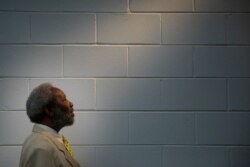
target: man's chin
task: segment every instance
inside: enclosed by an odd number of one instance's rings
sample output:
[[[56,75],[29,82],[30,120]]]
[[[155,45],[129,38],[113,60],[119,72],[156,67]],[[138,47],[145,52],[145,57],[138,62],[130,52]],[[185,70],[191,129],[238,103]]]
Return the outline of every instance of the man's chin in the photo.
[[[73,116],[70,120],[68,120],[65,126],[69,126],[73,125],[75,120],[74,120]]]

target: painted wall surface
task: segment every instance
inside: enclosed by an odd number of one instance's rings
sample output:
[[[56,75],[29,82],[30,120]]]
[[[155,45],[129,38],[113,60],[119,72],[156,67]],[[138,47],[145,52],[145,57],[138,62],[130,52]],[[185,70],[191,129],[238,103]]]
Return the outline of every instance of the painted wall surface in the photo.
[[[32,125],[27,118],[25,110],[25,102],[31,90],[40,83],[49,82],[64,90],[67,96],[74,104],[76,119],[74,126],[65,128],[61,131],[67,136],[73,147],[76,157],[83,167],[250,167],[250,161],[250,1],[244,0],[73,0],[0,0],[0,167],[11,167],[18,166],[22,144],[31,131]]]

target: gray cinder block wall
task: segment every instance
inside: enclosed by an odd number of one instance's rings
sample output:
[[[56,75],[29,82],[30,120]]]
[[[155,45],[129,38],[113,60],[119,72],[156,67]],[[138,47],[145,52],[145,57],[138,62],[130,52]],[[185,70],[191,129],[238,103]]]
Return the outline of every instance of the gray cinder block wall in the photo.
[[[50,82],[64,90],[69,99],[73,101],[76,114],[75,126],[66,128],[61,132],[66,134],[73,145],[76,157],[83,167],[250,167],[250,22],[250,2],[246,0],[95,0],[0,0],[0,141],[0,167],[12,167],[17,166],[23,141],[30,132],[32,127],[25,113],[25,102],[29,93],[34,87],[43,82]]]

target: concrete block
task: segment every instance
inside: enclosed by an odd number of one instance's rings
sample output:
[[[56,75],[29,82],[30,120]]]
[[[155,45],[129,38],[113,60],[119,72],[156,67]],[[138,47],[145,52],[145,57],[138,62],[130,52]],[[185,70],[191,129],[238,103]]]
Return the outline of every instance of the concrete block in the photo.
[[[249,167],[250,165],[250,148],[248,147],[233,147],[231,148],[230,149],[230,163],[231,163],[230,167]]]
[[[63,7],[64,11],[75,11],[94,12],[127,12],[127,8],[128,4],[127,5],[127,0],[88,0],[63,0]]]
[[[160,147],[98,147],[97,150],[97,167],[119,167],[137,167],[141,166],[146,167],[153,167],[151,166],[157,167],[161,167],[161,162],[162,152]]]
[[[227,44],[250,44],[250,34],[249,30],[250,28],[250,24],[249,19],[250,21],[250,15],[248,14],[230,14],[232,15],[227,15],[226,26],[226,34]]]
[[[128,113],[122,112],[124,113],[112,112],[79,112],[75,113],[75,123],[72,127],[66,128],[62,131],[67,137],[72,144],[81,144],[85,145],[100,144],[128,144]]]
[[[250,108],[250,86],[249,88],[250,83],[250,79],[246,78],[245,79],[241,78],[243,79],[229,79],[228,83],[228,87],[229,105],[229,109],[232,110],[249,110]]]
[[[0,79],[0,110],[23,110],[25,109],[26,101],[28,94],[28,80],[26,79]]]
[[[163,113],[153,112],[141,113],[130,113],[130,143],[133,144],[194,144],[195,137],[194,135],[195,131],[194,126],[195,125],[194,118],[194,113]]]
[[[221,14],[184,14],[181,13],[177,14],[163,14],[162,17],[162,40],[164,44],[224,44],[225,42],[225,15]]]
[[[21,147],[19,146],[0,146],[0,162],[1,166],[8,167],[19,166],[19,162],[21,153]]]
[[[96,167],[96,148],[92,147],[84,146],[73,146],[72,144],[72,148],[73,150],[74,156],[78,161],[80,164],[80,166],[89,167]]]
[[[12,1],[10,0],[1,0],[0,3],[0,10],[14,10],[13,4],[13,0]]]
[[[24,11],[62,11],[62,5],[61,0],[42,0],[44,1],[36,0],[21,0],[23,1],[17,0],[1,0],[0,3],[0,9],[7,10]]]
[[[227,109],[227,93],[226,80],[222,79],[163,79],[162,82],[162,99],[161,101],[163,109],[172,110],[223,110]]]
[[[68,100],[72,101],[74,105],[74,109],[80,110],[84,110],[95,109],[95,81],[91,79],[31,79],[30,82],[30,91],[31,91],[37,86],[41,84],[41,83],[48,82],[59,88],[63,90],[66,95]]]
[[[228,167],[229,165],[228,151],[226,148],[220,147],[183,147],[179,146],[181,147],[166,147],[164,148],[164,152],[163,159],[164,157],[163,163],[163,167],[175,166],[176,167],[186,166],[187,167],[212,167],[210,166],[217,167]]]
[[[3,145],[12,145],[23,144],[25,140],[32,131],[32,127],[33,127],[27,115],[26,116],[26,112],[20,111],[0,111],[0,119],[1,121],[0,132],[5,135],[1,135],[0,138],[0,144]],[[1,145],[0,148],[2,148]]]
[[[98,14],[97,17],[97,39],[98,43],[102,43],[131,44],[135,43],[136,44],[140,43],[147,44],[157,44],[161,43],[161,36],[160,19],[160,15],[152,14]]]
[[[137,0],[131,0],[130,3],[130,10],[136,12],[175,12],[173,11],[179,12],[190,11],[190,13],[193,9],[192,4],[193,4],[192,0],[177,0],[173,1],[169,0],[143,0],[145,1]]]
[[[64,76],[77,77],[126,77],[127,73],[127,47],[118,47],[86,46],[64,46]]]
[[[201,12],[249,12],[250,10],[250,4],[248,0],[208,0],[196,0],[195,3],[195,10]]]
[[[30,29],[29,16],[28,14],[18,13],[0,13],[0,20],[1,24],[0,29],[0,43],[29,43],[30,41]]]
[[[95,18],[93,14],[35,14],[31,15],[31,41],[35,43],[94,43],[95,41]]]
[[[192,47],[171,47],[145,46],[140,47],[129,47],[128,68],[128,76],[133,77],[192,77]]]
[[[160,97],[161,93],[160,86],[160,80],[148,79],[97,79],[96,93],[97,105],[97,110],[145,110],[160,109]]]
[[[47,12],[54,11],[71,11],[92,12],[127,12],[128,6],[127,0],[91,0],[93,1],[85,0],[73,0],[75,1],[69,0],[42,0],[44,1],[36,0],[21,0],[23,1],[17,0],[1,0],[0,3],[0,9],[2,10],[6,10],[27,11],[43,11]]]
[[[201,77],[250,77],[250,56],[249,58],[250,47],[195,47],[194,56],[194,76]]]
[[[47,46],[17,45],[2,45],[0,48],[0,60],[1,58],[0,67],[0,76],[13,77],[60,77],[62,72],[61,73],[62,67],[62,48],[58,46]]]
[[[249,145],[250,141],[250,113],[240,113],[219,112],[215,113],[197,113],[197,122],[196,126],[197,130],[197,140],[196,140],[198,144],[213,144],[234,145]]]

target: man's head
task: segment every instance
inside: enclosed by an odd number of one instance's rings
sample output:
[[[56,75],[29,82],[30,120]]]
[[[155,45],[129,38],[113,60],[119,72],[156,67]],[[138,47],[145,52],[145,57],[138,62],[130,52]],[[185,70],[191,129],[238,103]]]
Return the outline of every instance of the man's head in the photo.
[[[26,103],[27,114],[31,121],[32,122],[37,123],[44,124],[58,131],[65,126],[72,125],[74,121],[73,104],[68,100],[67,99],[63,91],[59,89],[48,83],[44,83],[35,88],[30,94]]]

